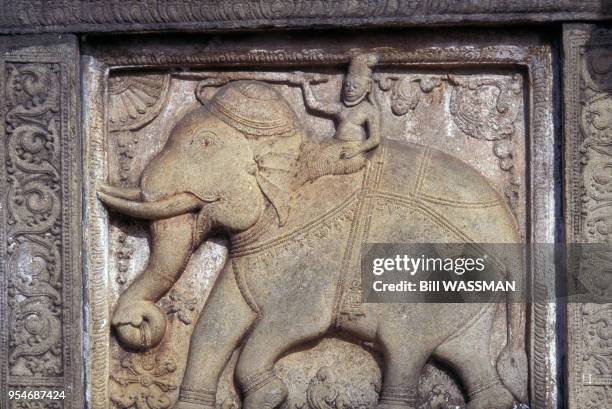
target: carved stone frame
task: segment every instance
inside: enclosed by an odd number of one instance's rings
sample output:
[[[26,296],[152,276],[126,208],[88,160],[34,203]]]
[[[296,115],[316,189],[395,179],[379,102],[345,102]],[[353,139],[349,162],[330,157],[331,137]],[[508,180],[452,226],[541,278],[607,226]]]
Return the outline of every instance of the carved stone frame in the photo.
[[[541,22],[591,20],[611,18],[610,2],[597,0],[538,0],[509,2],[502,0],[474,1],[434,1],[380,0],[358,1],[334,0],[285,0],[281,2],[270,0],[240,0],[226,1],[204,0],[194,1],[176,0],[119,1],[91,0],[50,0],[44,3],[34,3],[30,0],[7,0],[2,3],[3,12],[0,16],[0,33],[65,32],[89,32],[170,31],[256,29],[275,27],[292,28],[319,26],[372,27],[389,26],[422,26],[430,24],[463,24],[513,22]]]
[[[76,386],[82,384],[82,306],[81,165],[81,141],[79,137],[79,93],[78,44],[75,36],[38,35],[18,38],[0,37],[0,119],[0,134],[2,138],[0,145],[0,259],[0,408],[18,408],[21,401],[9,399],[9,391],[64,391],[64,399],[53,404],[65,409],[80,408],[84,391]],[[10,361],[13,356],[26,360],[26,364]],[[31,368],[29,374],[22,368],[16,369],[19,365]]]
[[[609,50],[612,45],[612,32],[609,28],[580,24],[565,25],[563,34],[565,56],[564,65],[564,96],[565,186],[565,201],[567,208],[565,216],[566,236],[567,243],[610,243],[610,237],[591,224],[598,220],[605,222],[611,216],[606,205],[610,201],[604,193],[610,188],[595,176],[597,168],[609,167],[610,147],[605,135],[610,133],[610,125],[594,127],[593,120],[598,117],[609,118],[609,112],[601,111],[601,107],[610,106],[612,91],[608,85],[599,86],[588,72],[587,60],[599,50]],[[612,304],[574,303],[567,305],[567,364],[568,408],[597,408],[612,402],[612,380],[608,363],[612,350],[596,327],[598,317],[609,317],[612,310]],[[598,361],[604,362],[599,369],[594,364]],[[604,80],[609,80],[610,70]]]
[[[312,35],[305,41],[282,40],[266,38],[242,37],[225,39],[203,36],[187,41],[180,37],[169,39],[146,39],[138,44],[113,43],[113,49],[95,41],[85,47],[82,58],[82,75],[84,83],[83,107],[84,165],[87,170],[84,181],[85,219],[85,276],[88,283],[87,324],[87,394],[91,409],[108,409],[109,346],[108,265],[107,245],[108,215],[95,196],[95,187],[106,179],[104,141],[107,134],[107,126],[104,109],[107,97],[107,81],[110,70],[130,68],[167,69],[171,67],[210,68],[256,66],[284,69],[301,65],[333,66],[347,63],[356,46],[363,52],[376,51],[380,56],[380,64],[413,67],[512,67],[523,72],[527,79],[529,158],[529,203],[530,241],[534,243],[554,243],[556,236],[557,201],[555,189],[555,150],[553,58],[551,47],[536,36],[522,36],[516,41],[502,35],[483,45],[465,36],[452,45],[438,41],[419,41],[418,35],[399,32],[394,36],[370,37],[359,35],[340,39],[323,48]],[[557,358],[557,306],[551,303],[538,303],[531,306],[529,323],[530,389],[532,409],[556,408],[560,398],[557,384],[560,362]],[[556,273],[551,267],[554,263],[544,254],[533,254],[530,262],[534,276],[531,286],[535,299],[548,299]]]

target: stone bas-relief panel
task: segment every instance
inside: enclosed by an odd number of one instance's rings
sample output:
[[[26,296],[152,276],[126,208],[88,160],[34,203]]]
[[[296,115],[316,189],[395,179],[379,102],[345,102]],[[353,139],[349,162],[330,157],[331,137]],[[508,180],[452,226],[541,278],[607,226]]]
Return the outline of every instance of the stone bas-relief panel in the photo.
[[[107,103],[92,110],[89,160],[96,165],[89,177],[97,184],[87,197],[94,214],[106,215],[98,198],[109,211],[91,236],[104,251],[91,265],[103,265],[105,276],[92,295],[109,314],[99,333],[106,346],[94,345],[94,357],[101,357],[100,367],[92,367],[92,408],[175,408],[230,407],[347,408],[402,407],[435,408],[508,408],[521,404],[546,408],[547,386],[528,399],[526,383],[546,378],[544,362],[528,368],[526,350],[543,346],[526,338],[528,325],[522,304],[480,306],[433,306],[362,305],[358,278],[359,246],[364,242],[431,240],[489,242],[525,240],[529,225],[525,196],[529,181],[524,159],[528,153],[525,101],[529,101],[524,71],[501,68],[448,69],[390,66],[375,52],[352,54],[345,64],[282,70],[261,67],[258,71],[193,69],[179,72],[137,69],[112,71],[106,83],[95,63],[89,72],[93,93],[108,89]],[[478,324],[466,327],[456,342],[439,340],[460,331],[456,324],[474,318]],[[438,317],[454,315],[452,322],[430,320],[432,307]],[[498,222],[483,227],[478,214]],[[540,112],[538,129],[542,133],[547,121]],[[417,216],[416,209],[424,209],[427,216]]]
[[[232,80],[253,81],[236,83],[254,87],[261,86],[256,82],[277,84],[272,86],[293,108],[299,121],[312,139],[335,145],[334,139],[351,138],[349,126],[354,126],[371,140],[373,130],[381,138],[438,147],[452,155],[470,154],[467,160],[506,194],[505,201],[524,219],[524,156],[523,95],[522,76],[516,73],[466,74],[395,72],[371,74],[373,63],[356,61],[352,65],[356,81],[373,75],[370,94],[354,105],[339,106],[342,112],[364,103],[378,111],[371,116],[380,116],[380,129],[352,118],[333,120],[308,112],[323,109],[344,97],[341,83],[348,81],[343,73],[317,74],[265,72],[231,72],[217,73],[197,72],[181,75],[125,72],[111,77],[109,83],[109,147],[110,183],[116,186],[136,186],[149,163],[165,149],[168,135],[184,115],[216,100],[215,95],[232,86]],[[113,405],[119,408],[129,408],[138,405],[168,407],[179,391],[180,379],[187,363],[190,338],[198,316],[223,264],[228,260],[223,243],[208,243],[191,257],[187,269],[169,293],[159,303],[169,323],[165,338],[158,348],[140,355],[128,352],[113,338],[110,398]],[[381,390],[381,354],[371,348],[358,347],[348,341],[332,338],[288,354],[275,364],[276,373],[289,387],[288,408],[375,407]],[[146,267],[149,256],[147,224],[122,217],[113,217],[109,238],[112,264],[110,275],[114,277],[112,298],[117,299]],[[419,407],[465,407],[465,401],[457,381],[431,364],[421,382]],[[229,366],[216,397],[217,404],[225,407],[239,404],[240,400]],[[503,326],[498,326],[487,359],[495,361],[506,340]],[[300,212],[300,199],[294,199],[292,212]],[[245,116],[238,105],[230,115]],[[251,102],[244,97],[229,102],[244,104]],[[338,154],[338,164],[351,163],[351,158],[341,159]],[[348,173],[358,172],[361,166],[358,162]],[[150,116],[157,116],[149,124],[142,125]],[[344,190],[350,186],[337,182]],[[275,283],[269,283],[270,290],[274,291]],[[349,135],[337,135],[342,129]],[[240,165],[229,162],[225,166]]]

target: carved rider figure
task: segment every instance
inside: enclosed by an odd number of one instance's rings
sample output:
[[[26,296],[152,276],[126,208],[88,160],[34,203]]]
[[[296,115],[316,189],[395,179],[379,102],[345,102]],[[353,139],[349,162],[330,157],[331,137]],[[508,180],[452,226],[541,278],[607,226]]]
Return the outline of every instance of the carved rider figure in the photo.
[[[377,56],[369,54],[357,55],[352,59],[343,85],[341,102],[322,102],[314,95],[311,84],[315,78],[306,74],[296,73],[297,81],[302,87],[306,107],[315,113],[324,116],[334,117],[337,122],[335,137],[337,141],[319,151],[310,163],[311,167],[327,170],[323,174],[343,174],[352,173],[362,168],[365,164],[365,153],[377,147],[380,143],[380,110],[372,94],[372,68],[377,62]],[[318,172],[314,169],[314,173],[319,174],[324,170]]]

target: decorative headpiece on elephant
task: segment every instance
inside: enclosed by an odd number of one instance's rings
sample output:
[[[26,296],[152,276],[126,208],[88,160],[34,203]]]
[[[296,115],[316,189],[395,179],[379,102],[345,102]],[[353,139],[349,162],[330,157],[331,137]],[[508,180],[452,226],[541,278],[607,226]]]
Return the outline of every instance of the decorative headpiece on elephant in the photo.
[[[292,195],[307,179],[301,162],[305,139],[288,101],[271,86],[258,81],[236,81],[224,85],[201,107],[185,115],[174,127],[163,149],[145,168],[138,188],[101,187],[99,198],[110,208],[132,217],[150,220],[151,252],[146,268],[120,296],[112,318],[112,324],[121,343],[131,349],[150,349],[161,342],[166,328],[166,316],[154,305],[176,282],[196,247],[211,234],[221,232],[235,238],[238,233],[251,230],[264,216],[275,212],[278,224],[293,229],[282,240],[291,241],[299,229],[293,223],[291,208]],[[307,263],[295,264],[303,255],[295,254],[296,260],[277,259],[269,260],[276,267],[248,271],[257,299],[238,278],[239,255],[225,266],[198,322],[199,338],[189,351],[199,359],[190,358],[179,399],[201,403],[201,407],[214,407],[214,394],[209,393],[234,349],[256,321],[253,312],[262,311],[253,331],[261,337],[255,343],[253,334],[246,343],[237,364],[237,377],[246,396],[244,408],[259,409],[268,398],[275,401],[268,406],[275,409],[285,400],[287,392],[270,367],[287,344],[315,338],[328,331],[333,315],[331,297],[314,291],[333,292],[336,274],[343,273],[340,266],[328,267],[342,260],[341,252],[357,215],[334,219],[342,235],[329,239],[332,230],[320,234],[321,251]],[[487,228],[476,231],[474,238],[490,244],[501,236],[512,243],[518,238],[513,216],[498,194],[479,173],[449,155],[419,146],[385,141],[388,162],[379,159],[371,162],[387,166],[387,171],[374,172],[388,190],[382,193],[363,188],[383,200],[401,200],[406,207],[422,200],[429,213],[436,206],[446,206],[445,211],[453,217],[461,218],[462,226],[489,224]],[[443,344],[423,341],[422,347],[445,355],[451,361],[457,357],[456,351],[463,353],[461,364],[469,368],[462,372],[474,394],[472,409],[505,409],[513,395],[500,385],[498,373],[507,387],[515,378],[514,395],[522,397],[526,391],[526,360],[521,339],[522,312],[510,303],[508,345],[498,359],[497,371],[490,364],[487,340],[480,339],[488,324],[472,318],[479,307],[472,305],[429,305],[439,309],[437,317],[451,316],[447,325],[424,326],[408,313],[418,314],[419,309],[406,308],[398,316],[392,304],[366,306],[380,311],[369,314],[371,318],[389,314],[390,319],[373,323],[380,328],[395,323],[432,332],[432,338],[455,339]],[[312,193],[300,203],[303,208],[321,209],[333,200],[349,200],[343,204],[334,201],[333,216],[366,195],[353,194],[347,199],[339,193],[338,185],[359,189],[348,175],[317,179],[325,191]],[[381,401],[397,399],[407,402],[415,400],[412,392],[394,388],[393,382],[403,379],[418,380],[418,371],[411,371],[410,377],[388,373],[384,381]],[[468,322],[478,322],[480,326],[468,328],[473,342],[487,345],[475,349],[455,328],[462,325],[459,313]],[[404,222],[408,234],[415,225],[390,217],[383,221],[395,231],[390,240],[410,240],[397,233]],[[389,356],[385,363],[399,369],[398,362],[414,357],[403,355],[413,344],[397,349],[401,356]],[[410,334],[391,328],[394,342],[409,339]],[[418,189],[431,189],[416,199],[411,190],[418,177]],[[303,273],[315,263],[327,276]],[[274,292],[265,280],[267,274],[275,274]],[[311,249],[304,245],[294,251],[309,254]],[[212,370],[205,376],[200,375],[203,364]],[[433,170],[429,175],[420,166],[424,163]],[[230,324],[223,322],[229,314],[233,314]],[[485,205],[472,202],[474,196]],[[455,203],[468,205],[448,208]]]

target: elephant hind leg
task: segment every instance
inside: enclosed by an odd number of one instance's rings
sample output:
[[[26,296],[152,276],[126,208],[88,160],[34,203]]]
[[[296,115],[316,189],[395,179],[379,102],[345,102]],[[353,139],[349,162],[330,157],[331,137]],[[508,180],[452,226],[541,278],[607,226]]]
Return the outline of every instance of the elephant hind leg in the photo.
[[[467,409],[512,409],[516,407],[514,399],[512,395],[506,387],[502,385],[501,381],[496,380],[487,385],[483,385],[481,389],[474,391],[470,394]]]
[[[407,361],[392,363],[392,360],[385,357],[385,370],[377,409],[417,409],[417,395],[419,379],[422,369],[427,360],[425,357],[421,356],[422,359],[412,359]]]
[[[502,383],[495,368],[491,362],[490,352],[490,342],[494,305],[490,305],[490,310],[485,310],[477,321],[460,335],[445,342],[434,351],[434,356],[449,364],[454,371],[458,374],[468,395],[468,409],[512,409],[514,405],[514,397]]]
[[[419,343],[415,342],[415,339],[407,336],[397,336],[402,333],[398,331],[390,331],[386,336],[384,331],[379,336],[384,352],[384,369],[382,386],[377,409],[414,409],[418,406],[416,400],[419,381],[423,368],[433,351]]]

